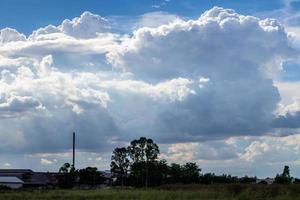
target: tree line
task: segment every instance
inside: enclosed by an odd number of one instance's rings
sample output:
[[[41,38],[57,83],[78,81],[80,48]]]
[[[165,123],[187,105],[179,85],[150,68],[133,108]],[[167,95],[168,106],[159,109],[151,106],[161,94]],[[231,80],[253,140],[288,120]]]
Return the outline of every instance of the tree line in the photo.
[[[118,147],[114,149],[112,153],[110,166],[113,179],[112,184],[118,186],[149,187],[159,186],[165,184],[213,184],[236,183],[257,183],[257,177],[249,177],[247,176],[238,178],[234,176],[224,174],[222,175],[216,175],[212,173],[201,174],[201,169],[195,162],[188,162],[184,164],[173,163],[169,164],[166,160],[162,159],[163,160],[158,159],[160,152],[159,147],[152,139],[144,137],[130,141],[130,144],[126,147]],[[58,183],[59,187],[64,188],[71,188],[77,185],[85,185],[93,187],[103,183],[107,179],[94,167],[88,167],[84,169],[75,170],[73,166],[66,162],[59,170]],[[283,184],[291,183],[293,178],[290,175],[290,171],[288,166],[284,166],[283,173],[276,175],[274,183]],[[294,181],[300,182],[299,178]],[[261,181],[262,184],[267,182]]]
[[[131,141],[128,147],[118,147],[114,149],[111,159],[111,171],[116,179],[115,184],[122,186],[131,186],[140,187],[157,186],[165,184],[193,184],[197,183],[199,184],[232,183],[257,183],[257,177],[250,177],[246,176],[240,178],[225,174],[221,175],[216,175],[212,173],[201,174],[201,169],[195,162],[188,162],[182,165],[175,163],[168,164],[166,160],[159,160],[158,156],[160,153],[159,146],[151,139],[142,136],[141,138]],[[293,178],[290,175],[290,171],[288,166],[285,166],[282,174],[277,174],[274,180],[274,183],[281,184],[286,184],[291,183]],[[299,182],[299,178],[294,181]],[[265,183],[267,182],[261,181],[260,183]]]
[[[72,188],[77,185],[90,187],[95,187],[99,185],[99,184],[103,184],[105,180],[105,178],[102,173],[95,167],[89,167],[82,169],[80,169],[76,170],[73,165],[69,164],[70,163],[66,163],[61,167],[60,167],[58,176],[57,177],[58,183],[58,187],[63,188]]]
[[[115,184],[123,186],[131,186],[140,187],[157,186],[165,184],[192,184],[199,183],[203,184],[224,183],[237,183],[235,182],[247,183],[256,182],[256,177],[244,177],[239,179],[230,175],[225,175],[218,176],[212,173],[201,174],[201,169],[195,162],[188,162],[182,165],[175,163],[168,164],[166,160],[159,160],[158,156],[160,152],[158,145],[151,139],[143,137],[141,138],[131,141],[128,147],[118,147],[114,149],[111,159],[111,171],[116,179]]]

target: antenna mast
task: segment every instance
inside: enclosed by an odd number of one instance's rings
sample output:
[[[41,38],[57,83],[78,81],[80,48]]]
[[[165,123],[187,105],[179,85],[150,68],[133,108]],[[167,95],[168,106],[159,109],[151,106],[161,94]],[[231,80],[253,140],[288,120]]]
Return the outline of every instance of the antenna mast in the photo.
[[[73,132],[73,167],[75,170],[75,132]]]

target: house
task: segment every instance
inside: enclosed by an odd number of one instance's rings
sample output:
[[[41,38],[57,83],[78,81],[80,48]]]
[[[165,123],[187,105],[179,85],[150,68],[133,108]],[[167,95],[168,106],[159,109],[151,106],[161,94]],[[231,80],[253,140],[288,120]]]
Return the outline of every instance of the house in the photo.
[[[18,189],[22,187],[23,187],[24,182],[20,179],[16,177],[12,176],[0,176],[0,186],[3,186],[8,187],[12,189]]]
[[[58,182],[57,175],[59,173],[41,172],[34,172],[32,173],[28,175],[28,174],[22,179],[24,182],[24,187],[54,187],[56,186]]]
[[[29,169],[0,169],[0,176],[3,177],[15,177],[23,181],[23,187],[51,187],[56,186],[58,181],[56,175],[57,177],[57,173],[43,172],[35,172]]]
[[[29,169],[0,169],[0,176],[15,176],[21,179],[23,178],[21,177],[25,174],[29,174],[33,173],[33,171]]]
[[[29,169],[0,169],[0,177],[5,177],[2,179],[14,180],[8,178],[13,176],[16,182],[17,180],[22,181],[22,187],[25,188],[50,188],[59,187],[59,179],[62,174],[61,174],[54,172],[35,172]],[[100,188],[103,188],[108,187],[112,185],[112,174],[108,171],[105,171],[101,172],[104,178],[104,183],[96,187]],[[79,187],[87,187],[83,185]]]
[[[273,184],[275,180],[274,178],[270,178],[268,177],[264,179],[258,179],[257,178],[256,183],[261,184]]]

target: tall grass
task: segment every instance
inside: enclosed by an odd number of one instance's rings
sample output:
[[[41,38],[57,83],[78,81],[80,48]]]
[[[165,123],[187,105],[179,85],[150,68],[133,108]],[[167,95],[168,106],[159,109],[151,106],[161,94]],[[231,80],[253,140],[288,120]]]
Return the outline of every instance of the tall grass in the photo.
[[[252,185],[230,184],[225,185],[170,185],[146,190],[142,189],[114,189],[92,190],[49,190],[17,191],[4,191],[0,192],[0,199],[7,200],[96,200],[100,199],[115,200],[183,200],[192,200],[196,199],[203,200],[210,200],[214,199],[223,200],[294,200],[300,200],[300,185]]]

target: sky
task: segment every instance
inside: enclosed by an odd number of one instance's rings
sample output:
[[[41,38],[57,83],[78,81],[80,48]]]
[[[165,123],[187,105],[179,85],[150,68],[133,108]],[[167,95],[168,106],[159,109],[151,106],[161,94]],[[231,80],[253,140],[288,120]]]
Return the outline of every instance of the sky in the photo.
[[[72,131],[77,133],[77,168],[95,166],[102,170],[109,169],[111,153],[114,148],[128,145],[131,140],[144,136],[151,138],[160,145],[161,152],[160,159],[178,163],[197,162],[204,173],[228,174],[243,176],[273,177],[282,171],[284,165],[290,165],[292,176],[300,177],[300,28],[300,0],[257,0],[251,1],[234,0],[220,1],[186,0],[146,0],[84,0],[72,1],[2,0],[0,11],[0,168],[30,168],[37,171],[57,171],[63,163],[72,161]]]

